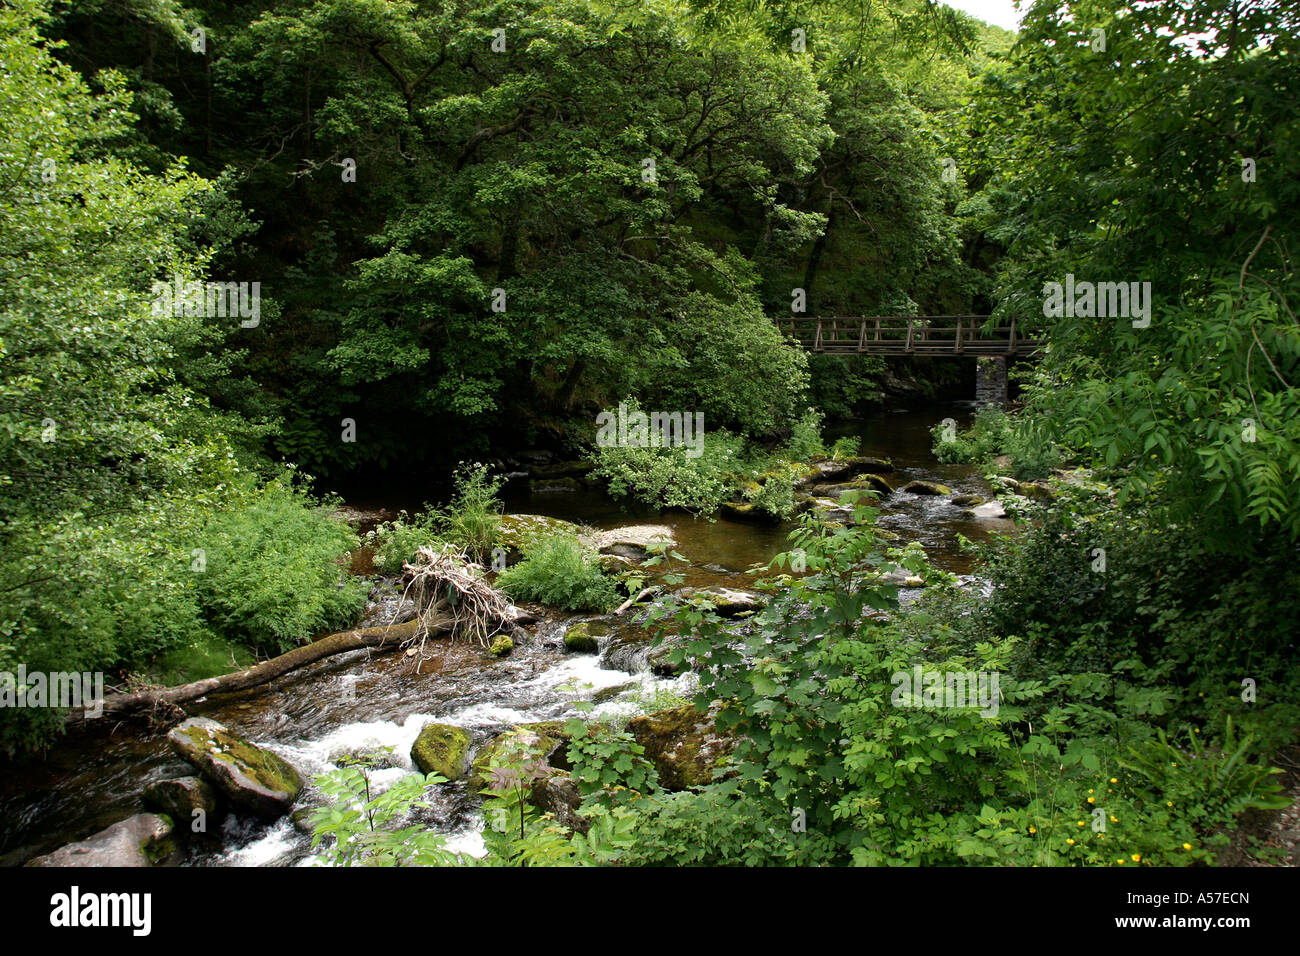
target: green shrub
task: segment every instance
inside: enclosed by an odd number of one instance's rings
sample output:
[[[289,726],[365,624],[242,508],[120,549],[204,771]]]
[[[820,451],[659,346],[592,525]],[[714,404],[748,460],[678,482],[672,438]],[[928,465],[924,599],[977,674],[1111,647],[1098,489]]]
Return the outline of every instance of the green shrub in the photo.
[[[762,475],[760,484],[747,486],[744,492],[745,498],[760,511],[777,518],[789,518],[796,509],[795,486],[803,474],[803,470],[787,462],[779,462],[770,467],[766,473]]]
[[[791,428],[791,435],[785,447],[785,457],[793,461],[805,462],[825,453],[825,448],[821,436],[822,416],[817,410],[809,408],[803,417],[794,423]]]
[[[858,457],[861,446],[861,439],[856,436],[843,436],[834,442],[831,453],[832,459],[841,460]]]
[[[474,561],[485,562],[495,544],[503,507],[498,495],[505,478],[490,475],[487,465],[479,463],[462,464],[455,477],[455,492],[449,505],[434,512],[431,516],[441,529],[440,538],[464,549]]]
[[[990,468],[993,458],[1003,453],[1011,458],[1013,475],[1020,480],[1031,480],[1046,477],[1061,461],[1060,451],[1033,420],[1014,418],[997,408],[984,408],[977,413],[971,427],[965,432],[947,439],[942,423],[930,431],[935,440],[934,455],[943,463],[971,463]]]
[[[744,444],[742,439],[725,430],[707,432],[704,438],[702,454],[696,458],[688,456],[686,447],[601,447],[596,449],[593,476],[606,479],[610,494],[616,497],[631,496],[652,507],[667,508],[678,507],[694,512],[708,514],[714,512],[733,492],[732,474],[742,467]]]
[[[427,508],[422,512],[412,515],[403,509],[394,520],[380,524],[366,535],[365,543],[373,548],[372,565],[381,573],[389,575],[399,575],[404,565],[412,560],[417,549],[426,545],[437,547],[442,543],[443,524],[435,509]]]
[[[496,584],[517,601],[529,601],[572,610],[608,611],[619,603],[620,597],[616,583],[602,571],[592,552],[571,536],[553,535],[529,542],[524,559],[498,576]]]
[[[614,793],[620,787],[627,791],[646,793],[658,790],[657,768],[646,758],[643,746],[628,732],[598,721],[586,721],[574,718],[566,722],[566,730],[570,736],[566,754],[572,768],[571,774],[585,796]]]
[[[285,650],[319,632],[351,623],[365,606],[368,582],[348,576],[344,558],[357,539],[348,526],[332,518],[303,492],[283,480],[276,480],[215,515],[199,537],[204,554],[202,572],[195,575],[197,592],[204,613],[219,632],[236,642],[255,647],[270,646]]]

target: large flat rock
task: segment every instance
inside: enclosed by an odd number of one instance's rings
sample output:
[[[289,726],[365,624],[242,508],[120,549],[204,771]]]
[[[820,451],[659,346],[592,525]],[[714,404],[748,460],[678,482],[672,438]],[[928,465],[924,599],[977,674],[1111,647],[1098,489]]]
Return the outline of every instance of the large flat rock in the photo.
[[[168,839],[173,831],[173,825],[166,817],[150,813],[141,813],[113,825],[81,841],[67,845],[49,854],[35,858],[27,865],[46,867],[145,867],[153,865],[160,857],[168,856],[171,849]]]
[[[266,819],[275,819],[287,813],[305,784],[297,770],[278,756],[255,745],[230,731],[218,722],[205,718],[191,718],[169,731],[168,741],[177,754],[197,768],[202,776],[236,807]]]

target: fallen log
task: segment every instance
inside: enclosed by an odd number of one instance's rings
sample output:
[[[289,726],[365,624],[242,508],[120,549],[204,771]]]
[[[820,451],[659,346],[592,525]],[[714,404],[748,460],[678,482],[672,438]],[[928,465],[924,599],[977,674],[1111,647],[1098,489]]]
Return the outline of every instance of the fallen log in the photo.
[[[96,717],[120,717],[161,707],[166,708],[213,694],[239,691],[265,684],[287,673],[328,657],[354,650],[370,648],[386,651],[396,650],[405,642],[414,638],[421,622],[413,620],[403,623],[334,633],[243,670],[174,687],[105,697],[99,714],[85,708],[69,715],[68,727],[85,724]],[[450,631],[451,623],[449,619],[441,631]]]

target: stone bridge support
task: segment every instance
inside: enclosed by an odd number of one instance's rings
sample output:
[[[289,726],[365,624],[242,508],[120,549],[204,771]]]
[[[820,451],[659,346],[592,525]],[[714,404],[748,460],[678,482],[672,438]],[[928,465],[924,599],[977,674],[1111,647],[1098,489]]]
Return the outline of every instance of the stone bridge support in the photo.
[[[976,403],[979,408],[991,407],[1002,408],[1007,404],[1008,398],[1006,356],[983,356],[976,359]]]

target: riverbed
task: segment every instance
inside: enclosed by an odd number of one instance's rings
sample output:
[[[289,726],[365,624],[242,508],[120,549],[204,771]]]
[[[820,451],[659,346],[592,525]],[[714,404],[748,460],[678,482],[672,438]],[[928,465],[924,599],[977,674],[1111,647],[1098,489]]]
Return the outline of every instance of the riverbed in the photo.
[[[437,641],[417,674],[405,656],[359,651],[323,661],[257,689],[187,706],[188,713],[210,717],[289,760],[307,779],[333,768],[340,754],[381,747],[391,747],[397,766],[375,772],[378,785],[415,771],[408,752],[422,725],[433,720],[466,728],[477,746],[513,724],[579,715],[578,702],[593,702],[598,713],[644,711],[648,702],[690,695],[694,676],[661,677],[651,673],[641,656],[608,655],[617,635],[603,637],[601,654],[568,654],[560,640],[566,626],[594,615],[558,615],[530,629],[532,636],[507,657],[496,660],[464,641]],[[104,732],[72,737],[45,756],[8,764],[0,788],[0,864],[13,865],[95,832],[141,810],[140,793],[148,784],[193,772],[170,752],[163,738],[134,722]],[[669,525],[686,560],[686,585],[743,587],[755,577],[753,570],[786,548],[791,524],[766,525],[628,508],[596,491],[537,492],[511,488],[505,494],[507,512],[541,514],[600,529],[647,523]],[[955,493],[992,494],[975,468],[937,463],[930,451],[930,428],[947,416],[961,420],[970,409],[952,405],[886,413],[832,432],[861,436],[863,455],[892,459],[897,470],[889,479],[898,487],[911,480],[938,481]],[[923,546],[937,566],[961,575],[971,571],[971,557],[959,548],[959,535],[975,540],[1011,527],[1009,520],[972,519],[946,497],[893,493],[881,504],[880,526]],[[312,859],[310,840],[288,816],[270,825],[231,815],[203,839],[192,841],[183,862],[190,865],[309,865]],[[419,811],[422,821],[446,835],[449,848],[475,852],[479,845],[478,798],[457,783],[434,788],[431,808]],[[395,509],[409,504],[361,499],[350,503],[363,510]]]

